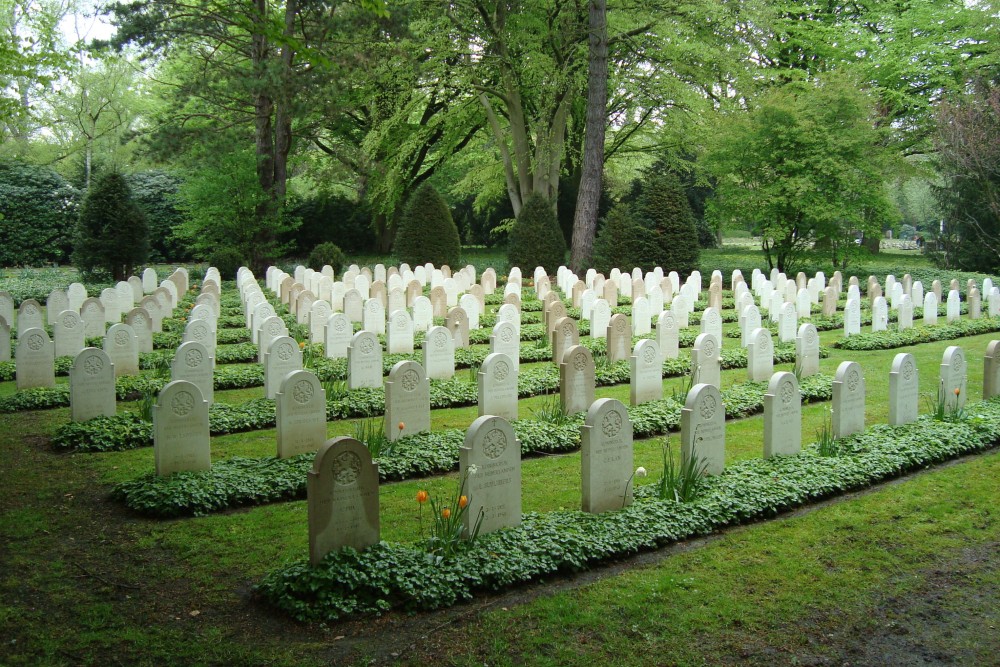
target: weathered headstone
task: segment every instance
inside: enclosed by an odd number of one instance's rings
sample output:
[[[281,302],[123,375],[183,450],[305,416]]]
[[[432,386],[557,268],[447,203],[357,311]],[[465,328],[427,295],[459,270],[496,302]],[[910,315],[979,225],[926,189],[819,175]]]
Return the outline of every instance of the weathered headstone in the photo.
[[[519,369],[520,345],[520,341],[516,329],[512,323],[503,321],[497,321],[493,328],[493,331],[490,337],[490,353],[501,353],[508,356],[515,370]]]
[[[171,380],[176,381],[181,380],[192,383],[198,387],[204,400],[211,406],[214,402],[214,380],[213,373],[214,359],[206,346],[196,341],[188,341],[179,346],[171,363]]]
[[[913,355],[906,353],[897,353],[893,360],[889,378],[889,425],[900,425],[912,422],[917,419],[919,411],[919,386],[918,369]]]
[[[285,376],[292,371],[302,369],[302,352],[297,342],[289,336],[279,336],[270,343],[264,358],[264,383],[265,397],[273,400]],[[350,374],[350,361],[348,371],[348,386],[352,389]]]
[[[383,362],[383,352],[377,336],[369,331],[358,331],[351,339],[347,352],[347,383],[348,389],[366,387],[379,388],[382,384]]]
[[[478,378],[479,416],[494,415],[512,421],[518,419],[518,367],[506,353],[494,352],[485,357],[478,373]]]
[[[151,294],[157,289],[158,283],[158,277],[156,271],[152,268],[147,268],[143,271],[141,280],[144,294]]]
[[[597,513],[620,509],[632,502],[634,488],[632,484],[633,468],[633,431],[626,407],[616,399],[602,398],[594,402],[588,409],[584,423],[581,427],[582,508],[584,512]]]
[[[86,337],[103,337],[105,334],[105,321],[104,308],[99,298],[91,297],[84,300],[80,310],[81,316],[85,326],[85,333]]]
[[[663,311],[658,318],[656,333],[656,339],[661,356],[661,360],[677,358],[679,355],[679,328],[672,312],[670,311]]]
[[[367,447],[356,439],[342,436],[327,441],[320,447],[307,478],[307,501],[310,561],[314,565],[319,563],[328,553],[338,551],[346,547],[362,550],[380,541],[379,504],[379,482],[378,465],[374,463]]]
[[[700,324],[700,329],[701,333],[711,333],[721,345],[723,332],[721,312],[713,307],[708,307],[703,311]]]
[[[855,433],[863,431],[865,427],[865,382],[862,369],[858,363],[851,361],[844,361],[838,366],[833,384],[832,425],[832,434],[834,438],[842,438]]]
[[[76,355],[69,372],[71,419],[75,421],[84,421],[100,416],[114,416],[116,412],[116,399],[115,376],[113,365],[109,357],[99,348],[85,348]]]
[[[959,293],[957,289],[953,289],[948,293],[947,302],[946,317],[948,323],[959,321],[961,317],[961,302]]]
[[[587,410],[594,400],[595,390],[595,367],[590,350],[580,344],[567,350],[559,366],[560,372],[560,398],[562,409],[565,414],[573,414]]]
[[[634,352],[630,357],[630,405],[636,405],[662,399],[663,384],[662,379],[662,359],[660,351],[655,341],[648,339],[643,339],[636,344]]]
[[[939,302],[935,292],[931,291],[926,294],[924,298],[923,313],[923,324],[932,326],[937,324],[938,314],[938,308]]]
[[[116,323],[109,328],[104,340],[104,351],[110,358],[115,368],[116,377],[127,375],[139,375],[139,357],[137,337],[130,326],[120,323]]]
[[[631,329],[629,325],[629,318],[625,315],[620,313],[611,316],[610,322],[607,331],[607,358],[609,362],[623,361],[629,358],[631,350]]]
[[[872,307],[872,332],[886,331],[888,326],[888,306],[884,297],[878,296],[873,300]]]
[[[602,298],[595,301],[591,312],[591,319],[590,336],[594,339],[606,339],[608,330],[612,316],[609,302]]]
[[[697,468],[704,466],[705,472],[710,475],[717,475],[723,472],[725,464],[725,412],[721,395],[718,388],[710,384],[698,383],[689,392],[681,412],[681,443],[682,465],[688,465],[693,459]]]
[[[749,338],[747,350],[747,375],[750,382],[761,382],[768,381],[773,373],[773,356],[774,350],[770,330],[762,328],[758,328],[752,332]]]
[[[393,366],[385,382],[385,414],[384,425],[386,437],[391,441],[407,436],[431,430],[430,413],[430,386],[422,366],[414,361],[400,361]]]
[[[1000,395],[1000,340],[993,340],[988,344],[984,359],[984,376],[983,399],[987,400]]]
[[[208,403],[204,400],[198,387],[187,381],[172,381],[161,390],[157,403],[153,408],[154,457],[156,475],[163,476],[176,472],[209,470],[211,466],[211,456]]]
[[[446,319],[446,327],[452,334],[454,341],[454,345],[456,349],[465,349],[470,346],[469,337],[469,322],[468,317],[464,310],[460,307],[454,307],[449,310]]]
[[[346,358],[353,333],[352,325],[344,313],[332,313],[328,319],[324,331],[324,353],[327,358]]]
[[[764,399],[764,457],[798,455],[801,450],[801,395],[795,375],[789,372],[778,372],[771,377]]]
[[[460,449],[460,474],[466,483],[468,506],[463,516],[465,534],[470,535],[478,522],[480,535],[484,535],[502,528],[517,526],[521,520],[521,447],[512,428],[507,420],[497,416],[485,415],[476,419],[469,428],[463,445]]]

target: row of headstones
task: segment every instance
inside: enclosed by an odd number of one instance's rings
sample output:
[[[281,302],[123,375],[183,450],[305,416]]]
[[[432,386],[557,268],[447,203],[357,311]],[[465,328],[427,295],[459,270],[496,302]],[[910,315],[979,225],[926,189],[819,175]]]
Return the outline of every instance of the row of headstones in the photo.
[[[328,440],[318,452],[307,480],[310,559],[317,564],[326,554],[347,547],[361,550],[380,541],[378,468],[365,445],[348,436]],[[465,535],[469,535],[478,521],[480,535],[521,523],[521,446],[507,418],[489,414],[478,417],[468,429],[460,455],[460,477],[464,480],[469,504],[463,518]],[[628,505],[632,499],[634,468],[632,428],[625,405],[607,397],[590,403],[581,430],[582,510],[593,513],[612,511]],[[690,390],[681,415],[681,452],[684,465],[693,459],[711,475],[721,474],[725,465],[725,410],[718,387],[700,383]],[[798,455],[802,445],[801,396],[795,374],[780,371],[770,378],[764,401],[764,457]],[[838,368],[833,387],[833,437],[840,438],[865,429],[865,379],[859,364],[845,360]],[[902,352],[895,358],[890,373],[890,424],[905,424],[917,418],[918,380],[914,356]],[[960,409],[965,401],[966,364],[960,347],[948,347],[941,363],[940,382],[943,387],[954,387],[951,409]],[[996,396],[1000,390],[1000,341],[990,342],[986,363],[988,389],[984,388],[984,398]]]

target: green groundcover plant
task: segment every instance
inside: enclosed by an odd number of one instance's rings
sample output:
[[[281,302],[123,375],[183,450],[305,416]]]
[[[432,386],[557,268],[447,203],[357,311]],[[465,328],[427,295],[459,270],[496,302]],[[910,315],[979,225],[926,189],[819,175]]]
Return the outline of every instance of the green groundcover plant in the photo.
[[[636,502],[623,510],[595,515],[573,510],[523,514],[521,525],[484,535],[444,558],[429,556],[423,544],[380,543],[362,552],[349,549],[330,553],[315,567],[303,558],[286,564],[267,574],[254,590],[262,600],[300,621],[334,620],[348,616],[380,613],[389,609],[424,610],[448,606],[473,597],[550,576],[588,569],[608,560],[625,557],[736,524],[766,518],[810,502],[858,489],[944,460],[994,447],[1000,442],[1000,401],[994,400],[971,407],[965,420],[954,424],[926,418],[904,426],[879,425],[840,441],[839,456],[820,456],[813,444],[797,456],[750,460],[730,465],[721,475],[706,479],[702,493],[691,503],[657,499],[651,485],[637,489]]]

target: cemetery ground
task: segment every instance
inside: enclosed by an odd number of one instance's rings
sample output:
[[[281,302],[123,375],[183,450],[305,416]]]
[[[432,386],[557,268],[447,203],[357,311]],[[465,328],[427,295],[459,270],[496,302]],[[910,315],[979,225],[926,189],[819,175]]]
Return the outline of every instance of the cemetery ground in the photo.
[[[437,612],[400,613],[328,624],[296,624],[255,600],[251,587],[278,564],[307,554],[306,501],[285,502],[194,518],[165,521],[141,518],[107,499],[111,485],[151,469],[151,449],[96,454],[56,454],[48,440],[55,427],[69,421],[68,408],[0,415],[0,506],[0,559],[4,564],[0,595],[0,663],[5,664],[447,664],[582,664],[995,664],[1000,644],[1000,523],[995,510],[1000,457],[994,450],[784,515],[618,562],[588,573],[557,578]],[[522,499],[526,513],[580,506],[580,452],[524,459]],[[416,491],[451,494],[458,474],[386,484],[381,489],[382,538],[410,542],[421,535]],[[832,349],[819,370],[830,376],[841,360],[856,360],[866,369],[868,425],[886,422],[888,410],[888,371],[897,350],[851,352]],[[983,352],[996,333],[912,346],[925,394],[933,391],[941,356],[948,345],[961,345],[967,354],[970,404],[981,397]],[[757,416],[726,422],[727,462],[761,457],[763,418]],[[212,438],[212,458],[273,455],[275,435],[273,429]],[[661,438],[635,442],[635,463],[651,471],[644,483],[653,483],[661,470]],[[432,411],[432,428],[466,428],[477,415],[475,406]],[[829,401],[803,405],[803,438],[807,443],[828,415]],[[216,391],[216,400],[234,404],[260,395],[260,389]],[[552,399],[540,397],[520,400],[521,418],[529,418]],[[596,395],[628,402],[628,385],[598,388]],[[746,369],[723,371],[723,388],[746,382]],[[328,435],[352,434],[352,419],[329,423]],[[683,391],[683,378],[664,379],[665,395]],[[824,346],[843,335],[837,330],[820,333]],[[14,392],[11,382],[0,384],[0,395]]]

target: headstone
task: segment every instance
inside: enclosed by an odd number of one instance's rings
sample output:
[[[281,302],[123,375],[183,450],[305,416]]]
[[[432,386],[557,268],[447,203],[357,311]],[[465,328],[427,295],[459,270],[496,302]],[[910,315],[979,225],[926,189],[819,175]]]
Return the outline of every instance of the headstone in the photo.
[[[197,386],[201,392],[202,398],[211,406],[214,401],[214,381],[213,372],[214,360],[211,353],[207,347],[198,341],[188,341],[180,345],[171,363],[171,379],[175,381],[184,380]]]
[[[467,432],[464,443],[460,450],[460,474],[465,483],[469,505],[463,517],[465,535],[470,535],[478,522],[480,536],[502,528],[517,526],[521,520],[521,447],[508,421],[498,416],[486,415],[476,419]]]
[[[1000,288],[994,286],[987,297],[988,309],[987,313],[989,318],[996,318],[1000,317]]]
[[[544,319],[545,317],[546,336],[550,338],[556,321],[561,318],[567,316],[567,311],[564,304],[561,301],[555,300],[545,308]],[[554,293],[552,298],[555,298]]]
[[[952,413],[964,409],[967,397],[967,372],[968,368],[962,348],[958,346],[950,346],[945,349],[940,367],[940,382],[943,392],[947,410]]]
[[[778,372],[770,379],[767,391],[764,396],[764,458],[770,458],[774,456],[794,456],[801,452],[801,395],[795,375],[789,372]]]
[[[470,346],[469,337],[469,322],[468,317],[464,310],[460,307],[454,307],[448,312],[446,320],[446,327],[452,334],[454,341],[455,349],[465,349]]]
[[[580,344],[567,350],[559,366],[560,374],[560,399],[563,412],[568,415],[573,414],[587,410],[594,400],[595,390],[595,367],[590,350]]]
[[[425,332],[433,326],[433,310],[430,300],[424,296],[417,296],[413,303],[413,319],[415,331],[420,331]]]
[[[749,338],[747,350],[747,375],[750,382],[761,382],[768,381],[773,373],[773,356],[774,350],[770,330],[762,328],[758,328],[752,332]]]
[[[127,281],[133,293],[133,304],[140,302],[144,295],[144,291],[142,281],[142,279],[136,276],[130,276]]]
[[[158,277],[156,271],[150,267],[143,270],[141,282],[142,282],[143,294],[151,294],[158,288]]]
[[[104,308],[99,298],[91,297],[84,300],[80,310],[85,326],[85,333],[86,337],[103,337],[105,334],[105,321]]]
[[[756,305],[750,304],[743,308],[739,318],[739,324],[741,332],[741,346],[745,348],[748,344],[750,335],[755,329],[762,326],[762,321],[760,312]]]
[[[455,344],[453,335],[446,327],[436,326],[430,329],[426,335],[423,344],[423,365],[428,378],[445,380],[454,377],[455,362]]]
[[[897,353],[893,360],[889,378],[889,424],[895,426],[917,421],[919,410],[919,393],[918,370],[913,355],[906,353]]]
[[[216,334],[211,322],[205,319],[190,319],[186,326],[182,342],[194,341],[202,343],[207,349],[210,355],[214,358],[216,351]]]
[[[347,316],[350,322],[362,322],[363,318],[363,298],[358,290],[353,288],[346,291],[344,295],[344,312]]]
[[[187,381],[172,381],[161,390],[157,403],[153,408],[154,455],[155,471],[158,476],[165,476],[176,472],[209,470],[211,466],[211,456],[208,403],[204,400],[198,387]]]
[[[479,301],[473,294],[463,294],[459,300],[459,307],[467,314],[468,320],[469,330],[480,329],[480,320],[481,310]]]
[[[701,333],[711,333],[721,345],[723,332],[721,312],[715,308],[710,306],[704,310],[701,319]]]
[[[671,359],[679,357],[679,328],[672,312],[670,311],[663,311],[658,318],[656,333],[656,340],[662,357],[661,363],[663,359]]]
[[[48,324],[53,325],[63,311],[69,310],[69,300],[66,291],[61,289],[55,289],[50,292],[46,302],[46,317]]]
[[[551,345],[553,352],[553,362],[558,364],[563,357],[566,351],[571,347],[580,343],[578,329],[576,321],[569,317],[562,317],[555,323],[551,336]]]
[[[164,315],[160,307],[159,302],[154,296],[146,296],[139,302],[139,307],[145,310],[149,316],[151,323],[152,333],[162,332],[162,322]]]
[[[913,327],[913,301],[909,295],[904,294],[900,299],[899,306],[897,313],[897,325],[899,330],[905,330]]]
[[[52,324],[55,356],[71,356],[75,357],[85,348],[85,325],[79,314],[75,311],[69,310],[63,310],[58,316],[53,318]]]
[[[625,361],[629,358],[631,351],[631,330],[627,316],[619,313],[611,316],[609,325],[607,329],[607,358],[609,362]]]
[[[116,289],[109,288],[102,290],[100,298],[105,310],[105,316],[106,322],[112,324],[120,322],[122,313],[122,310],[118,302],[118,294]]]
[[[781,305],[779,309],[778,326],[778,338],[781,343],[787,343],[794,342],[797,331],[798,323],[798,313],[794,304],[786,302]]]
[[[915,281],[913,284],[910,295],[915,307],[920,306],[924,303],[924,289],[921,281]]]
[[[279,336],[272,341],[267,349],[263,362],[264,366],[264,382],[265,398],[274,399],[285,376],[293,371],[302,369],[302,352],[296,341],[288,336]],[[352,389],[350,375],[350,362],[348,372],[348,387]]]
[[[651,315],[648,298],[642,296],[633,300],[632,313],[632,334],[635,336],[641,336],[651,333]],[[720,321],[720,329],[721,327],[721,319]]]
[[[663,391],[662,372],[662,359],[660,351],[655,341],[648,339],[643,339],[636,344],[634,352],[630,357],[630,404],[634,406],[651,401],[661,400]]]
[[[1000,340],[993,340],[988,344],[984,359],[984,375],[983,400],[988,400],[1000,395]]]
[[[391,314],[387,328],[386,344],[388,354],[412,354],[414,350],[414,330],[411,318],[406,310],[396,310]]]
[[[947,304],[946,315],[948,323],[959,321],[961,317],[961,302],[958,290],[954,289],[949,292],[947,299]]]
[[[32,328],[23,332],[18,339],[15,355],[15,364],[16,386],[17,390],[39,387],[54,387],[54,347],[44,329],[40,328]]]
[[[698,383],[688,393],[685,404],[681,411],[681,444],[682,466],[693,460],[698,468],[703,466],[706,473],[710,475],[717,475],[723,472],[725,464],[725,412],[719,389],[714,385]]]
[[[332,313],[328,319],[324,331],[324,353],[327,358],[346,358],[353,333],[352,325],[344,313]]]
[[[886,331],[888,327],[888,306],[884,297],[879,296],[875,298],[872,304],[872,332]]]
[[[864,430],[865,426],[865,382],[862,369],[858,363],[851,361],[844,361],[838,366],[833,384],[832,427],[832,434],[834,438],[842,438]]]
[[[374,463],[367,447],[356,439],[342,436],[327,441],[321,446],[307,477],[307,501],[310,561],[314,565],[320,563],[327,554],[349,547],[360,551],[380,541],[379,507],[379,480],[378,465]]]
[[[311,305],[308,316],[308,324],[310,332],[310,342],[315,343],[324,343],[325,328],[333,311],[331,305],[326,301],[321,299],[316,299]]]
[[[808,323],[800,325],[796,339],[796,368],[798,376],[802,378],[817,374],[819,370],[819,338],[815,325]]]
[[[363,309],[362,328],[378,335],[385,335],[386,327],[386,315],[384,306],[377,298],[370,298],[365,303]]]
[[[838,294],[834,286],[828,286],[824,291],[822,314],[825,317],[830,317],[835,315],[837,308]]]
[[[478,373],[478,378],[479,416],[494,415],[510,421],[518,419],[518,365],[513,362],[509,355],[499,352],[493,352],[485,358]]]
[[[582,510],[593,514],[620,509],[631,503],[633,495],[633,431],[626,407],[616,399],[602,398],[594,402],[587,411],[584,423],[581,428]]]
[[[695,340],[691,355],[691,372],[694,383],[710,384],[718,388],[721,384],[721,374],[719,352],[720,352],[718,343],[712,334],[702,333]]]
[[[977,288],[973,287],[968,294],[968,306],[969,318],[975,320],[982,318],[981,303],[981,295]]]
[[[84,421],[100,416],[114,416],[116,412],[116,393],[114,368],[110,358],[99,348],[85,348],[76,355],[69,372],[71,421]]]
[[[612,316],[609,302],[602,298],[595,301],[591,313],[591,319],[590,336],[594,339],[606,339],[608,330]]]
[[[274,340],[280,337],[287,337],[289,334],[287,327],[283,319],[275,315],[265,319],[260,327],[258,349],[258,359],[262,364],[271,344]],[[274,389],[277,390],[277,384]]]
[[[385,399],[386,403],[384,425],[386,437],[391,441],[407,436],[430,430],[430,387],[422,366],[414,361],[400,361],[393,366],[385,382]]]
[[[844,315],[844,332],[845,338],[854,335],[859,334],[861,330],[861,317],[860,304],[859,299],[849,298],[845,306]]]
[[[369,331],[358,331],[351,339],[347,352],[347,383],[348,389],[367,387],[377,388],[382,386],[383,360],[383,354],[381,346],[376,335]]]
[[[137,337],[131,327],[125,324],[119,323],[112,325],[108,330],[104,340],[104,351],[110,358],[115,368],[116,377],[139,374],[139,357]]]
[[[924,298],[923,313],[923,321],[925,325],[932,326],[937,324],[938,314],[938,299],[935,292],[931,291],[926,294]]]

